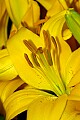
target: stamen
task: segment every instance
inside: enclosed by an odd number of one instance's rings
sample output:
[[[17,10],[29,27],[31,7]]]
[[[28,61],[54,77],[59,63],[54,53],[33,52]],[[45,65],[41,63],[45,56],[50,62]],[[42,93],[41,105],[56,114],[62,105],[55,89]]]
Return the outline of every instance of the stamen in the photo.
[[[48,31],[43,30],[44,42],[45,42],[45,46],[49,51],[51,48],[51,42],[50,38],[49,33]]]
[[[41,53],[42,55],[43,51],[42,47],[39,47],[36,52],[37,53]]]
[[[60,47],[59,42],[57,37],[56,36],[56,41],[52,35],[51,38],[51,39],[53,43],[55,48],[54,51],[55,55],[54,53],[54,62],[57,68],[59,75],[60,73],[60,66],[59,59],[60,51]]]
[[[38,22],[34,23],[34,26],[37,26],[46,22],[48,22],[46,21],[50,18],[46,17],[44,18],[46,19],[40,19]]]
[[[34,62],[36,66],[40,67],[40,65],[36,57],[36,54],[34,53],[32,53],[32,57],[33,61]]]
[[[23,40],[23,42],[25,45],[31,52],[36,53],[37,49],[37,48],[34,43],[30,40],[26,41],[28,40]]]
[[[47,61],[50,66],[54,65],[53,64],[53,63],[50,51],[48,49],[44,49],[44,53]]]
[[[61,49],[61,48],[58,37],[56,37],[57,46],[58,52],[58,57],[60,55]]]
[[[53,36],[51,36],[51,40],[55,48],[55,52],[57,49],[57,44]]]
[[[40,34],[41,26],[39,26],[41,25],[37,26],[36,30],[36,34],[40,36]]]
[[[26,60],[30,67],[34,68],[34,67],[27,54],[25,53],[24,52],[24,56]]]

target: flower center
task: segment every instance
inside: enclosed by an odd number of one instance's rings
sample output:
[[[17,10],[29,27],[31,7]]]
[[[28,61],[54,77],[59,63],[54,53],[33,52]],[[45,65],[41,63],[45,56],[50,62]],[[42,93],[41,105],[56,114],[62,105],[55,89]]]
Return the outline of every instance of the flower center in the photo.
[[[50,37],[49,33],[45,31],[43,31],[45,46],[45,48],[39,47],[38,49],[35,45],[31,40],[23,40],[23,41],[26,46],[31,52],[32,61],[31,61],[26,53],[24,53],[24,56],[26,60],[30,67],[31,67],[37,71],[38,71],[38,73],[42,75],[44,78],[45,76],[45,78],[51,86],[52,88],[54,93],[58,96],[63,94],[66,93],[66,88],[64,83],[60,76],[60,71],[59,56],[60,49],[58,45],[58,41],[57,37],[55,42],[55,40],[52,36]]]

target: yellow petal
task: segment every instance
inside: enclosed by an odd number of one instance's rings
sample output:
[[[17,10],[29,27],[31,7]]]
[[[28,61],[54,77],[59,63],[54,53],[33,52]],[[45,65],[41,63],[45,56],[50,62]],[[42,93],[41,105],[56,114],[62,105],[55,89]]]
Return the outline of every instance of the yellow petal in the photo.
[[[78,114],[75,119],[76,120],[80,120],[80,115]]]
[[[70,30],[69,29],[65,29],[63,32],[63,39],[66,40],[67,40],[72,37],[72,34]]]
[[[79,48],[73,52],[69,58],[66,64],[65,71],[65,79],[66,85],[69,83],[72,78],[73,76],[74,78],[75,73],[76,75],[78,71],[80,68],[80,48]]]
[[[7,49],[2,49],[4,50],[0,50],[0,58],[2,58],[9,55]]]
[[[80,83],[80,69],[72,78],[69,83],[68,86],[69,87],[74,86],[79,83]]]
[[[6,50],[4,49],[2,50],[0,50],[0,80],[12,80],[13,79],[18,75],[13,65],[11,59],[10,61],[10,57],[8,53],[7,48]]]
[[[43,7],[44,5],[45,9],[49,10],[54,2],[56,1],[54,0],[35,0],[38,1]]]
[[[64,82],[65,84],[64,74],[66,63],[66,62],[71,54],[72,53],[69,45],[63,40],[59,39],[60,43],[60,54],[59,58],[60,62],[59,60],[60,64],[60,72]]]
[[[0,114],[5,115],[5,111],[3,106],[3,102],[1,100],[1,96],[4,89],[7,85],[8,85],[9,81],[3,81],[5,82],[1,81],[0,82]]]
[[[8,20],[9,18],[7,13],[5,4],[3,0],[0,0],[0,49],[1,49],[6,46],[7,36],[7,30]]]
[[[37,2],[36,1],[32,1],[29,8],[28,9],[28,10],[24,16],[22,20],[24,22],[25,21],[26,22],[28,26],[33,27],[34,26],[34,22],[35,23],[39,20],[40,16],[40,8]]]
[[[2,0],[0,0],[0,20],[1,20],[3,15],[4,15],[6,9],[5,2]]]
[[[24,89],[22,90],[20,90],[14,93],[6,99],[4,103],[4,107],[6,112],[6,120],[9,120],[13,118],[17,115],[26,110],[27,110],[31,102],[38,98],[38,97],[42,96],[41,92],[38,91],[40,90],[35,90],[34,88],[32,92],[32,88],[31,90],[29,89],[30,90]]]
[[[42,39],[40,39],[40,37],[33,33],[29,30],[25,28],[21,28],[23,29],[19,30],[17,34],[16,34],[8,40],[8,42],[7,47],[10,54],[11,60],[12,60],[15,67],[18,73],[22,79],[24,81],[32,86],[43,89],[51,89],[51,87],[44,77],[39,72],[35,71],[35,68],[32,68],[27,62],[24,56],[24,53],[28,54],[28,55],[30,59],[31,60],[32,60],[31,57],[31,53],[29,49],[24,45],[23,40],[32,40],[37,47],[44,46],[44,40]]]
[[[5,111],[3,105],[3,103],[7,98],[9,96],[22,84],[23,84],[23,81],[19,78],[17,78],[11,81],[0,81],[0,114],[1,114],[5,115]]]
[[[80,108],[80,102],[76,101],[67,101],[66,107],[61,118],[61,120],[76,120],[76,116],[80,113],[79,112],[77,108],[78,105]]]
[[[72,95],[80,96],[80,84],[78,84],[72,89],[71,94]]]
[[[59,34],[61,34],[62,28],[65,21],[64,16],[66,12],[65,10],[53,16],[46,22],[44,24],[41,29],[40,36],[43,37],[43,30],[48,30],[50,34],[50,35],[55,37]]]
[[[51,16],[55,15],[63,10],[63,8],[61,4],[60,5],[59,0],[55,0],[57,1],[53,1],[52,7],[48,10],[46,16],[49,17],[53,17]]]
[[[8,84],[10,81],[0,81],[0,99],[2,94],[2,93],[4,89]]]
[[[4,88],[2,92],[1,99],[3,103],[9,95],[10,96],[19,86],[21,86],[24,82],[19,78],[15,78],[14,80],[10,81],[9,82]]]
[[[65,0],[59,0],[59,1],[63,7],[64,9],[68,9],[68,8],[67,4]]]
[[[30,120],[54,120],[52,119],[58,120],[61,118],[61,114],[62,115],[66,105],[67,97],[66,95],[63,95],[61,96],[56,99],[52,98],[54,97],[50,97],[46,96],[48,97],[45,96],[41,98],[36,99],[38,100],[33,101],[31,105],[29,106],[27,114],[27,119]]]
[[[80,101],[80,83],[78,84],[72,89],[68,98],[69,100],[73,100]]]
[[[16,0],[18,1],[14,0],[15,1],[9,0],[5,0],[6,5],[8,13],[10,17],[14,24],[18,27],[23,17],[28,9],[29,6],[28,1],[22,0]]]

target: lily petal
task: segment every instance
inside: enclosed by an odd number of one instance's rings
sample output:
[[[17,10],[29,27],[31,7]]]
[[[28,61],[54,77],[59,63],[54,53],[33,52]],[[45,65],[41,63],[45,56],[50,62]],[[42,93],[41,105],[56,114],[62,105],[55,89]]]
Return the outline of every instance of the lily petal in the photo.
[[[1,85],[0,90],[0,99],[2,94],[2,93],[5,87],[8,85],[9,81],[0,81],[0,87]]]
[[[79,48],[73,52],[69,58],[66,64],[65,71],[65,79],[66,85],[69,83],[72,78],[73,76],[74,78],[74,76],[78,71],[80,68],[80,48]]]
[[[79,82],[80,84],[80,69],[72,78],[69,83],[68,86],[69,87],[77,85]]]
[[[37,2],[36,1],[32,1],[30,5],[23,18],[22,21],[23,23],[25,21],[29,27],[33,27],[34,26],[34,22],[35,23],[39,20],[40,16],[40,8]]]
[[[7,47],[14,65],[17,71],[22,79],[23,80],[30,85],[41,89],[48,89],[48,90],[52,89],[50,85],[42,75],[43,74],[38,73],[40,72],[35,71],[35,69],[30,66],[27,62],[24,56],[24,53],[28,54],[28,58],[29,56],[30,60],[32,60],[31,57],[31,53],[29,49],[24,45],[23,40],[32,40],[34,44],[38,47],[37,48],[41,46],[44,48],[43,45],[44,47],[44,40],[42,39],[38,36],[26,28],[23,28],[16,33],[18,34],[16,34],[8,40],[8,42]]]
[[[5,112],[3,105],[4,101],[15,91],[18,87],[24,83],[20,78],[17,78],[11,81],[0,81],[0,114],[3,114],[5,116],[6,113]]]
[[[59,58],[60,62],[60,70],[61,76],[65,84],[64,74],[65,70],[66,62],[70,56],[72,52],[69,45],[63,40],[60,40],[59,38],[60,44],[60,54]]]
[[[6,112],[6,120],[9,120],[13,118],[18,114],[19,114],[24,111],[27,110],[32,101],[33,101],[39,97],[44,95],[40,93],[44,93],[38,90],[34,89],[33,88],[33,92],[31,88],[31,91],[29,88],[29,91],[26,87],[26,89],[20,90],[12,94],[12,95],[7,98],[9,99],[6,99],[4,103],[4,107]]]
[[[80,83],[76,85],[71,91],[69,96],[68,97],[69,100],[80,101]]]
[[[52,7],[49,9],[48,10],[46,15],[47,17],[51,17],[55,15],[63,10],[64,10],[62,6],[59,1],[60,0],[55,0],[57,1],[53,1]]]
[[[7,36],[7,29],[8,21],[9,17],[7,13],[5,4],[3,0],[0,0],[0,49],[1,49],[6,46]]]
[[[43,119],[48,120],[53,120],[51,119],[59,120],[61,118],[61,114],[62,115],[66,105],[67,100],[67,96],[65,95],[63,95],[61,96],[56,99],[55,100],[52,96],[52,98],[47,96],[47,97],[38,98],[37,100],[33,101],[31,105],[29,106],[27,119],[30,120],[45,120]],[[34,109],[35,107],[35,111]]]
[[[63,114],[61,118],[61,120],[74,120],[72,119],[76,120],[77,116],[77,114],[78,116],[80,112],[78,110],[77,108],[76,110],[77,106],[80,107],[80,102],[76,101],[67,101],[66,107]]]
[[[63,11],[53,16],[45,23],[44,24],[41,29],[40,36],[43,37],[43,30],[47,30],[46,31],[48,30],[51,36],[57,37],[56,36],[59,34],[57,33],[61,34],[61,32],[63,25],[65,21],[64,16],[66,12],[66,10]]]
[[[5,0],[7,10],[10,17],[13,22],[16,26],[17,27],[18,27],[23,17],[28,9],[29,6],[28,1],[22,0],[16,0],[18,1],[14,0],[15,1],[9,0]],[[19,13],[20,13],[20,14],[19,15]]]
[[[72,90],[70,95],[73,95],[80,96],[80,83],[76,85]]]
[[[37,1],[48,10],[50,9],[52,5],[55,1],[56,0],[35,0]]]
[[[13,80],[8,82],[8,83],[4,88],[2,92],[1,98],[2,102],[4,102],[8,96],[9,96],[20,86],[24,83],[20,78],[16,78]]]
[[[18,75],[13,65],[11,59],[10,61],[10,57],[8,53],[7,49],[2,49],[4,50],[0,50],[0,80],[12,80],[13,79]]]

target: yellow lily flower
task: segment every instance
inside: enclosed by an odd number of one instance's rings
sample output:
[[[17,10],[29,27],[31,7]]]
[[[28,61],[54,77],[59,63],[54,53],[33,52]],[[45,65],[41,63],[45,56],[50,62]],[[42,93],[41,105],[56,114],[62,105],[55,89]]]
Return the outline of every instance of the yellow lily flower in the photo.
[[[80,48],[79,47],[76,51],[72,52],[68,44],[64,41],[63,41],[62,37],[55,37],[55,39],[51,36],[50,36],[48,32],[44,31],[43,30],[44,39],[43,39],[32,32],[26,28],[21,28],[15,35],[8,40],[7,47],[8,50],[12,61],[18,73],[24,82],[28,83],[28,84],[33,87],[27,87],[24,89],[16,92],[12,94],[9,98],[5,100],[4,105],[5,111],[7,111],[6,118],[6,120],[9,120],[13,118],[18,114],[26,110],[28,110],[27,120],[53,120],[53,119],[57,120],[61,119],[62,120],[73,120],[73,118],[76,120],[80,119],[78,104],[79,106],[80,102],[77,101],[80,100],[79,95],[76,97],[76,88],[72,86],[76,86],[80,81],[80,61],[80,55],[79,57],[80,52]],[[74,90],[74,95],[70,92]]]
[[[6,46],[7,36],[7,30],[8,20],[9,18],[7,13],[6,8],[4,1],[5,0],[0,0],[0,49],[1,49]]]

